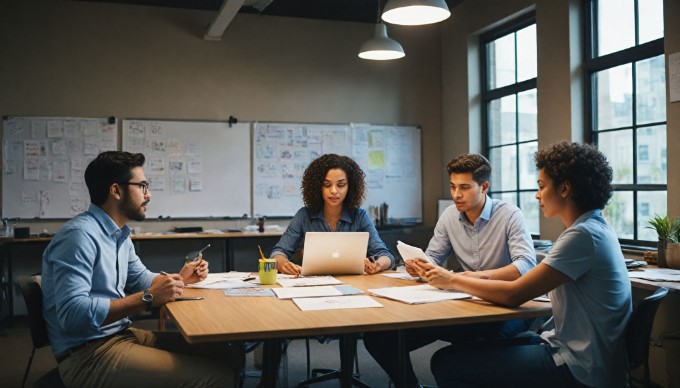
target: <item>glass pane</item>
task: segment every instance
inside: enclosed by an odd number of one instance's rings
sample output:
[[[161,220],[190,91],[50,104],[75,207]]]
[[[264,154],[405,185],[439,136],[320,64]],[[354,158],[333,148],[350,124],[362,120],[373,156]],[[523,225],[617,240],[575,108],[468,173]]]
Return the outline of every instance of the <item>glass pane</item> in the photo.
[[[618,238],[627,239],[633,239],[633,214],[634,210],[633,197],[633,192],[627,191],[615,191],[612,197],[604,210],[603,214],[609,224],[613,227],[617,234]]]
[[[490,101],[488,107],[489,142],[490,146],[512,143],[516,142],[516,96],[513,95]]]
[[[598,0],[597,18],[598,28],[597,32],[599,49],[596,53],[596,56],[601,56],[634,46],[635,44],[634,0]]]
[[[487,71],[488,83],[488,89],[493,89],[509,85],[515,83],[515,46],[514,42],[515,38],[515,34],[509,34],[492,42],[487,45],[488,73]]]
[[[639,2],[638,8],[639,20],[639,45],[656,39],[662,38],[664,34],[663,5],[663,0],[644,0]]]
[[[636,103],[637,123],[641,124],[666,121],[666,93],[665,64],[664,55],[663,55],[641,61],[636,64]]]
[[[519,169],[520,189],[532,189],[536,188],[537,180],[537,172],[534,161],[534,157],[537,150],[537,142],[531,142],[529,143],[523,143],[519,145]]]
[[[596,129],[599,130],[623,127],[632,125],[632,64],[626,64],[593,74],[596,91],[596,99],[594,107],[596,111],[594,116],[597,118]]]
[[[666,155],[667,151],[666,142],[666,125],[646,127],[637,129],[637,184],[667,184],[667,162]]]
[[[519,112],[518,116],[519,130],[519,141],[524,141],[537,139],[537,93],[535,88],[518,94],[518,108]]]
[[[517,82],[525,81],[529,79],[536,78],[537,74],[537,58],[536,35],[536,25],[534,24],[521,30],[517,31]]]
[[[617,131],[598,134],[598,149],[606,155],[610,165],[613,170],[613,184],[633,184],[633,169],[632,130]]]
[[[517,193],[515,192],[507,192],[505,193],[494,193],[490,195],[492,198],[501,200],[505,202],[510,203],[516,206],[517,206]]]
[[[638,240],[653,241],[657,241],[658,239],[656,231],[652,229],[647,228],[649,225],[648,221],[657,214],[662,215],[667,213],[667,191],[638,191]]]
[[[535,198],[535,192],[520,192],[520,207],[524,217],[527,227],[529,231],[532,235],[540,235],[539,210],[538,202]]]
[[[492,172],[490,184],[491,190],[498,191],[509,191],[517,189],[516,184],[517,171],[516,156],[516,147],[513,145],[490,149],[490,161],[492,168]]]

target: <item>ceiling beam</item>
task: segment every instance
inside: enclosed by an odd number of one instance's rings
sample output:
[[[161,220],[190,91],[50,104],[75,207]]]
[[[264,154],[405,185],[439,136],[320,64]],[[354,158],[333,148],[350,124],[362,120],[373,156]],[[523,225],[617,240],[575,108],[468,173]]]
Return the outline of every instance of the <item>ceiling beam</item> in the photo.
[[[204,35],[204,39],[216,41],[221,40],[222,36],[229,25],[245,2],[245,0],[225,0],[222,5],[217,15],[208,27]]]

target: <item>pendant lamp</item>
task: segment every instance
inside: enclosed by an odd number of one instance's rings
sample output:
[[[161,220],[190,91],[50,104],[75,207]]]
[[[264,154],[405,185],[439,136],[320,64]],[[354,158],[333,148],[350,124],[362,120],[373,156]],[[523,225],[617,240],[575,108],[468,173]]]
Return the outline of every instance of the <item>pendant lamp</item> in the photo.
[[[396,41],[387,36],[386,26],[382,23],[378,23],[375,27],[375,34],[373,38],[365,42],[361,47],[358,56],[363,59],[374,60],[389,60],[401,58],[405,56],[402,46]]]
[[[442,21],[448,18],[451,14],[445,0],[389,0],[385,7],[381,18],[386,22],[394,24],[405,25],[421,25],[435,23]]]

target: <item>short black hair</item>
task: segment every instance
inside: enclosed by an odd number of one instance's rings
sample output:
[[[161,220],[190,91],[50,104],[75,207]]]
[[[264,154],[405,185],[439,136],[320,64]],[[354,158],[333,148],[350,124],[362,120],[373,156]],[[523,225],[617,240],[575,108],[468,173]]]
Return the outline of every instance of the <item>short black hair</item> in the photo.
[[[128,182],[132,177],[132,168],[143,166],[145,159],[144,155],[140,153],[133,153],[121,151],[107,151],[99,154],[87,167],[85,171],[85,180],[90,196],[91,202],[100,206],[105,203],[108,196],[108,191],[112,184]]]
[[[552,145],[548,148],[537,152],[535,158],[537,169],[542,169],[553,181],[555,187],[566,181],[570,182],[572,189],[572,198],[581,211],[586,211],[597,209],[603,209],[612,195],[612,184],[613,172],[604,154],[592,146],[587,144],[571,143],[564,141]]]
[[[306,169],[303,175],[301,186],[303,201],[306,207],[312,211],[317,212],[322,210],[324,205],[322,190],[323,183],[329,170],[334,169],[341,169],[346,173],[349,185],[347,194],[343,203],[343,207],[349,211],[353,211],[359,209],[364,200],[366,192],[365,174],[358,164],[350,157],[333,154],[325,154],[312,161]]]
[[[473,179],[480,185],[489,180],[491,175],[492,168],[490,163],[484,156],[477,154],[463,154],[452,159],[446,166],[446,170],[449,175],[456,173],[472,173]]]

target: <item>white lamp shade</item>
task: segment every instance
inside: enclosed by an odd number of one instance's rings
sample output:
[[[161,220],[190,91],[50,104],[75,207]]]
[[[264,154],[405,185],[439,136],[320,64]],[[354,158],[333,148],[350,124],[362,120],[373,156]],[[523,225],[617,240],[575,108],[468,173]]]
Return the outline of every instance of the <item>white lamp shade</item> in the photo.
[[[451,14],[445,0],[389,0],[383,11],[382,19],[389,23],[403,25],[421,25],[435,23],[442,21],[448,18]]]
[[[374,37],[363,44],[360,49],[359,57],[364,59],[375,60],[388,60],[401,58],[405,56],[404,50],[400,44],[387,36],[386,26],[381,23],[376,24]]]

